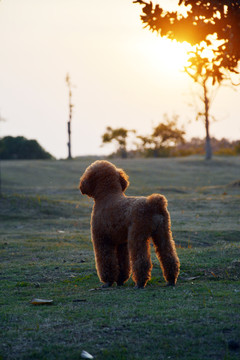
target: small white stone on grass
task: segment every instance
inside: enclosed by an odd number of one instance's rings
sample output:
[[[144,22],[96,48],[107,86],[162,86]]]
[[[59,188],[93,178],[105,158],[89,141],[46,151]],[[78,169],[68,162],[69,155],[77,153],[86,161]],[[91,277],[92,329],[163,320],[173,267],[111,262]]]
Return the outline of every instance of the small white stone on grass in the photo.
[[[94,357],[89,353],[83,350],[81,354],[81,357],[85,359],[93,359]]]

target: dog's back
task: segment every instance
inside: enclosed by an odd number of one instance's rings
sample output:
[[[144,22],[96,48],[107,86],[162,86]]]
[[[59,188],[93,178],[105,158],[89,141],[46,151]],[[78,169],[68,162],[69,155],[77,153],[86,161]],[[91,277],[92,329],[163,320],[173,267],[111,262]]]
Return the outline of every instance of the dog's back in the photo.
[[[145,231],[148,230],[148,236],[151,237],[153,233],[162,221],[163,216],[162,216],[165,211],[167,204],[165,197],[159,194],[154,194],[148,197],[128,197],[122,194],[119,196],[111,196],[95,202],[93,210],[91,223],[93,232],[95,233],[104,232],[107,236],[111,237],[111,241],[118,243],[127,242],[129,230],[134,224],[142,224]]]

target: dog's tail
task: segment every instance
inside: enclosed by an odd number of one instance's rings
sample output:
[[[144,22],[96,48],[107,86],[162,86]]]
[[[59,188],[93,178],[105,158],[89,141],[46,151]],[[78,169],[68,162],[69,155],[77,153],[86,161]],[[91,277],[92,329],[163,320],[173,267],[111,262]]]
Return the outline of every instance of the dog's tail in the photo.
[[[180,263],[176,252],[175,243],[172,237],[171,226],[171,222],[169,213],[167,209],[167,202],[166,198],[162,195],[158,194],[153,194],[147,198],[147,202],[149,206],[149,210],[152,214],[153,226],[151,235],[157,256],[160,262],[163,273],[165,279],[169,285],[175,285],[179,273]]]
[[[159,194],[152,194],[151,196],[147,197],[147,203],[149,207],[149,211],[155,214],[161,214],[166,212],[167,208],[168,203],[167,200],[163,195]]]

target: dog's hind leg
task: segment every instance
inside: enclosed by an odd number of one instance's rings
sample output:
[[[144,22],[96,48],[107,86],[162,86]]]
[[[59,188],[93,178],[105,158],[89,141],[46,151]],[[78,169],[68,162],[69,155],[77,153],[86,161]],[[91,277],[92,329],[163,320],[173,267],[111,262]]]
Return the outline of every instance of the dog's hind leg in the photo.
[[[168,209],[164,209],[161,215],[158,215],[159,219],[156,219],[156,229],[153,231],[152,236],[154,247],[162,269],[165,280],[168,282],[168,285],[175,285],[178,277],[180,265],[179,259],[176,252],[175,243],[172,237],[170,216],[167,210]]]
[[[117,250],[117,255],[119,268],[119,272],[117,280],[117,285],[120,286],[122,285],[129,279],[130,275],[130,264],[128,248],[128,244],[126,243],[118,245]]]
[[[139,229],[139,226],[133,226],[129,232],[129,247],[131,264],[132,272],[132,277],[135,283],[136,288],[144,288],[146,284],[151,277],[152,264],[150,254],[150,240],[146,234],[145,235],[143,229]]]
[[[101,242],[97,241],[93,241],[95,255],[96,267],[97,271],[100,281],[104,283],[103,287],[110,287],[118,279],[119,269],[117,258],[117,250],[115,245],[111,244],[107,241],[103,242],[101,238]]]

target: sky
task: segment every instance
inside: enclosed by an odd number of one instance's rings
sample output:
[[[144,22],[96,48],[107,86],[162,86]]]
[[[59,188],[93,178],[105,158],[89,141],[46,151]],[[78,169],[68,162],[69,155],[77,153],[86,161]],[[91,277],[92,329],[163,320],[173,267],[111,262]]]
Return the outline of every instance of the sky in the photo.
[[[203,138],[205,134],[204,123],[195,120],[197,111],[201,110],[198,103],[197,89],[190,78],[182,70],[186,58],[187,44],[180,45],[161,38],[143,27],[140,19],[141,7],[129,0],[0,0],[0,42],[1,46],[0,67],[0,115],[5,121],[0,121],[0,136],[24,136],[29,139],[35,139],[48,151],[57,158],[67,158],[68,91],[65,79],[68,72],[73,86],[72,91],[73,112],[72,125],[72,156],[110,154],[116,147],[112,144],[101,145],[101,137],[107,126],[135,129],[139,135],[148,135],[157,124],[162,121],[165,113],[171,118],[175,114],[179,115],[179,126],[184,126],[188,139],[195,136]],[[239,105],[240,101],[240,91],[226,86],[219,89],[212,104],[211,113],[217,119],[210,124],[210,135],[220,138],[225,137],[231,140],[240,139]],[[176,0],[167,0],[168,5],[172,6],[176,5]]]

